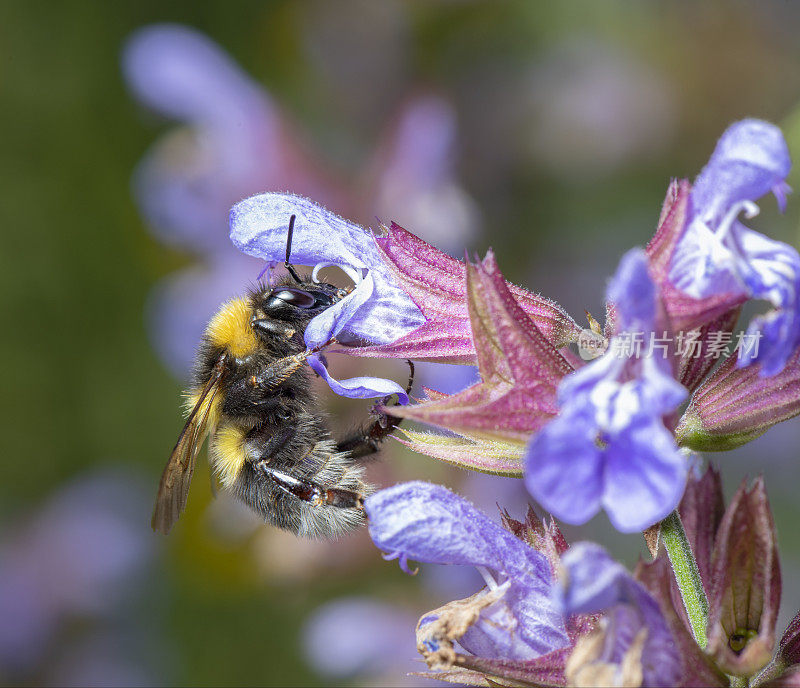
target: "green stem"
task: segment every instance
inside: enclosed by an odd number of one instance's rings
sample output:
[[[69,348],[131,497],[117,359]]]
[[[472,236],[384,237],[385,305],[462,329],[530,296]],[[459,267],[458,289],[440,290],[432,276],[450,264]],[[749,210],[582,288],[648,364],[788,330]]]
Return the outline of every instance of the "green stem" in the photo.
[[[681,595],[692,629],[695,640],[701,648],[705,648],[707,644],[706,630],[708,618],[708,603],[693,553],[677,511],[675,511],[661,522],[661,537],[666,549]]]

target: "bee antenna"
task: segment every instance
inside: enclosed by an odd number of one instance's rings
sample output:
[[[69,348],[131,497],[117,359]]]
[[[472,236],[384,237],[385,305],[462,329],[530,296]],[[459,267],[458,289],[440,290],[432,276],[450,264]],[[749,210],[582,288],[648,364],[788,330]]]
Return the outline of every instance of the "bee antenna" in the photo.
[[[285,267],[292,277],[297,283],[302,283],[302,281],[289,261],[291,253],[291,248],[296,215],[292,214],[289,223],[285,258],[284,265]]]

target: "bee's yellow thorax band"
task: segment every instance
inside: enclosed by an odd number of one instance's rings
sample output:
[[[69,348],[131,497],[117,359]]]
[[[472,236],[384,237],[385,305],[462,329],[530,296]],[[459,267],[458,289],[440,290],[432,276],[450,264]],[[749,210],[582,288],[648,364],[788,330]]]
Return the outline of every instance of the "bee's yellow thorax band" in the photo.
[[[206,331],[207,336],[211,345],[228,350],[234,357],[243,357],[253,352],[258,347],[258,340],[250,325],[251,309],[246,299],[238,298],[229,301],[223,305],[210,321]]]

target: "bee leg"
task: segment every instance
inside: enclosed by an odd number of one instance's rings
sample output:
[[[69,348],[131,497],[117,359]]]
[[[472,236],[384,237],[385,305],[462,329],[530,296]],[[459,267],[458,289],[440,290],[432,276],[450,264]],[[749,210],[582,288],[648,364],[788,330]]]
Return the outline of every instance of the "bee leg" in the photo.
[[[377,418],[374,422],[360,431],[338,443],[336,448],[340,451],[347,451],[354,458],[362,458],[372,455],[378,451],[382,442],[386,439],[401,422],[402,418],[394,417],[382,412],[376,412]],[[410,377],[405,393],[409,394],[414,380],[414,365],[409,359]],[[381,404],[387,405],[390,397],[386,397]]]
[[[252,389],[258,389],[264,391],[270,391],[277,388],[299,369],[304,365],[309,355],[317,353],[332,344],[336,343],[336,339],[332,338],[322,345],[302,352],[279,359],[267,367],[261,372],[248,378],[247,383]]]
[[[253,389],[257,389],[263,391],[271,391],[277,388],[293,374],[304,365],[305,361],[308,356],[307,351],[282,358],[268,366],[258,374],[254,375],[247,379],[247,384]]]
[[[348,490],[333,488],[327,489],[312,481],[295,477],[271,467],[266,462],[262,461],[256,464],[256,468],[285,492],[303,501],[308,502],[316,506],[328,505],[340,508],[354,508],[363,509],[364,495]]]
[[[351,436],[344,439],[337,444],[337,451],[348,452],[352,458],[362,458],[372,455],[378,451],[382,443],[400,423],[402,419],[381,414],[378,418],[370,425]]]

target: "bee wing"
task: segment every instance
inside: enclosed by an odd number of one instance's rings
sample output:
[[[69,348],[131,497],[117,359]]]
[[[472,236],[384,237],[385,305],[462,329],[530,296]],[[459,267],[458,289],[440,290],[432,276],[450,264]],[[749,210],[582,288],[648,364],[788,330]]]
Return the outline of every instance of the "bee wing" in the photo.
[[[224,371],[221,358],[201,393],[183,429],[162,473],[151,523],[153,530],[167,534],[179,517],[185,507],[197,456],[207,433],[210,410],[222,379]]]

